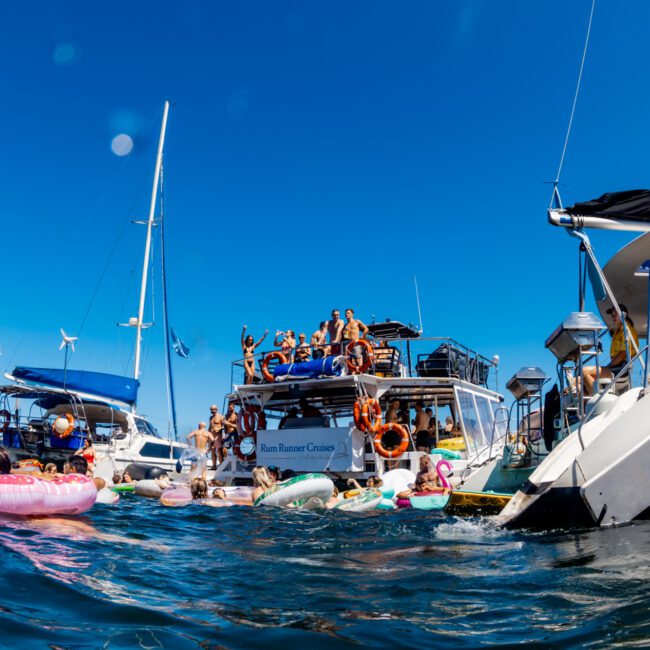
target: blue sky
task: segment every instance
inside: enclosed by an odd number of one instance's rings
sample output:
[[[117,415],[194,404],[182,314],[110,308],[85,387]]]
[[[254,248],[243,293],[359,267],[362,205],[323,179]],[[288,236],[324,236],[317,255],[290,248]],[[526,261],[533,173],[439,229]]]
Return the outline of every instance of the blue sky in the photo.
[[[554,374],[553,360],[543,348],[544,339],[577,303],[576,245],[566,234],[546,224],[545,214],[568,120],[590,6],[590,1],[532,3],[468,0],[413,2],[193,2],[25,3],[4,7],[0,30],[3,84],[0,212],[4,235],[4,307],[0,325],[3,368],[24,365],[61,366],[58,327],[81,337],[71,366],[110,372],[130,372],[133,332],[114,326],[136,314],[144,229],[129,222],[146,216],[162,102],[172,100],[166,154],[167,220],[171,324],[192,349],[191,359],[175,361],[181,431],[205,418],[210,402],[223,402],[244,322],[257,337],[266,327],[311,332],[335,307],[355,306],[358,317],[417,321],[413,276],[418,275],[426,336],[451,336],[488,355],[501,354],[501,385],[519,366],[535,364]],[[562,178],[564,203],[593,198],[607,191],[647,187],[649,53],[646,46],[650,4],[631,2],[597,4],[582,90]],[[162,425],[166,420],[160,320],[147,336],[140,408]],[[630,237],[594,232],[597,252],[604,262]],[[136,143],[130,156],[116,157],[109,145],[118,133],[128,133]]]

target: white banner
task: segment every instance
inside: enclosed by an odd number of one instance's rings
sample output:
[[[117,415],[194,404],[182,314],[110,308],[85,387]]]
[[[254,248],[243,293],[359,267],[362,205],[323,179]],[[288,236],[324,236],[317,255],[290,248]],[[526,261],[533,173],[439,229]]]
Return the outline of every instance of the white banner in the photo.
[[[337,428],[314,428],[259,431],[257,438],[257,465],[275,465],[282,469],[291,469],[297,471],[316,471],[359,472],[364,471],[364,434],[353,427]]]

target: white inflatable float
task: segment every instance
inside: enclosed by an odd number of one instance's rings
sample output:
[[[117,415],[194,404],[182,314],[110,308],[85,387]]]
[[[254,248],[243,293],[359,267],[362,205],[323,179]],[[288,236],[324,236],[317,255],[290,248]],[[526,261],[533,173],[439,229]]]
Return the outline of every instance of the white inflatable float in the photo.
[[[155,479],[144,479],[136,482],[134,490],[135,494],[141,496],[159,499],[163,491]]]
[[[268,506],[285,507],[289,506],[302,507],[311,499],[310,504],[317,498],[324,504],[332,497],[334,486],[332,480],[323,474],[315,473],[307,473],[278,483],[260,495],[254,502],[254,506]]]
[[[103,504],[112,505],[118,502],[120,498],[118,493],[114,492],[111,488],[105,487],[97,491],[97,494],[95,503],[99,503]]]

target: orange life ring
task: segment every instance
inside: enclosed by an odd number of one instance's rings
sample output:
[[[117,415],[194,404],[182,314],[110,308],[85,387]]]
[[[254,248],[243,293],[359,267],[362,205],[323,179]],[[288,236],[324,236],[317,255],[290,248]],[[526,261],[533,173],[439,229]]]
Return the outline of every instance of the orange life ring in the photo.
[[[241,460],[245,462],[254,462],[256,459],[256,432],[238,437],[235,442],[233,446],[233,450],[237,457]],[[240,444],[246,437],[251,437],[253,440],[255,445],[252,453],[246,456],[242,453],[240,448]]]
[[[408,431],[404,426],[397,423],[387,423],[379,426],[373,441],[375,451],[381,456],[388,459],[399,458],[407,450],[410,441]],[[399,434],[401,438],[400,444],[396,449],[388,450],[383,446],[383,435],[387,432],[392,430]]]
[[[272,383],[274,379],[273,375],[269,372],[268,367],[269,362],[277,358],[281,363],[286,363],[288,362],[285,356],[282,352],[278,351],[273,351],[266,355],[262,363],[261,367],[261,371],[263,376],[266,381]]]
[[[52,433],[57,437],[61,439],[66,438],[70,436],[74,429],[74,418],[70,413],[66,413],[62,416],[58,416],[52,424]],[[67,429],[63,433],[59,433],[54,426],[57,418],[60,417],[65,417],[68,421],[69,425]]]
[[[10,423],[11,417],[10,412],[6,409],[2,409],[0,412],[0,417],[3,418],[2,424],[0,424],[0,433],[4,433],[8,428]]]
[[[382,421],[382,413],[379,401],[369,397],[366,401],[357,400],[354,405],[353,415],[355,426],[363,432],[368,432],[376,433],[381,425]]]
[[[351,341],[346,346],[346,364],[348,369],[351,374],[361,374],[367,371],[371,367],[374,362],[374,353],[371,343],[366,339],[363,338]],[[366,352],[365,357],[365,361],[360,365],[352,362],[352,359],[357,357],[353,349],[359,345],[363,346]]]
[[[38,469],[42,471],[44,466],[38,459],[34,458],[25,459],[18,462],[19,467],[22,468],[29,467]]]
[[[239,410],[238,417],[238,429],[241,435],[250,435],[257,431],[259,420],[259,415],[257,407],[252,406],[248,406]]]

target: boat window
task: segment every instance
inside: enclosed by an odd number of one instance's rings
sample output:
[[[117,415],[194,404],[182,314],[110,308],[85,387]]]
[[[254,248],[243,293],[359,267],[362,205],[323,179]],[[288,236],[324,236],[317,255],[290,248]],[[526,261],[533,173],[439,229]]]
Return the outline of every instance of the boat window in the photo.
[[[490,402],[485,396],[475,395],[476,404],[480,422],[482,427],[485,439],[488,445],[492,444],[494,432],[494,414],[492,410]]]
[[[145,443],[140,451],[140,455],[144,457],[157,458],[170,458],[170,445],[149,442]],[[173,459],[179,459],[183,451],[183,447],[173,447]]]
[[[160,437],[155,427],[149,422],[145,420],[140,418],[136,418],[135,421],[138,432],[146,435],[150,435],[154,436],[158,438]]]
[[[468,447],[467,451],[470,456],[486,445],[474,400],[474,396],[471,392],[461,389],[456,389],[457,397],[466,436],[466,440]]]

